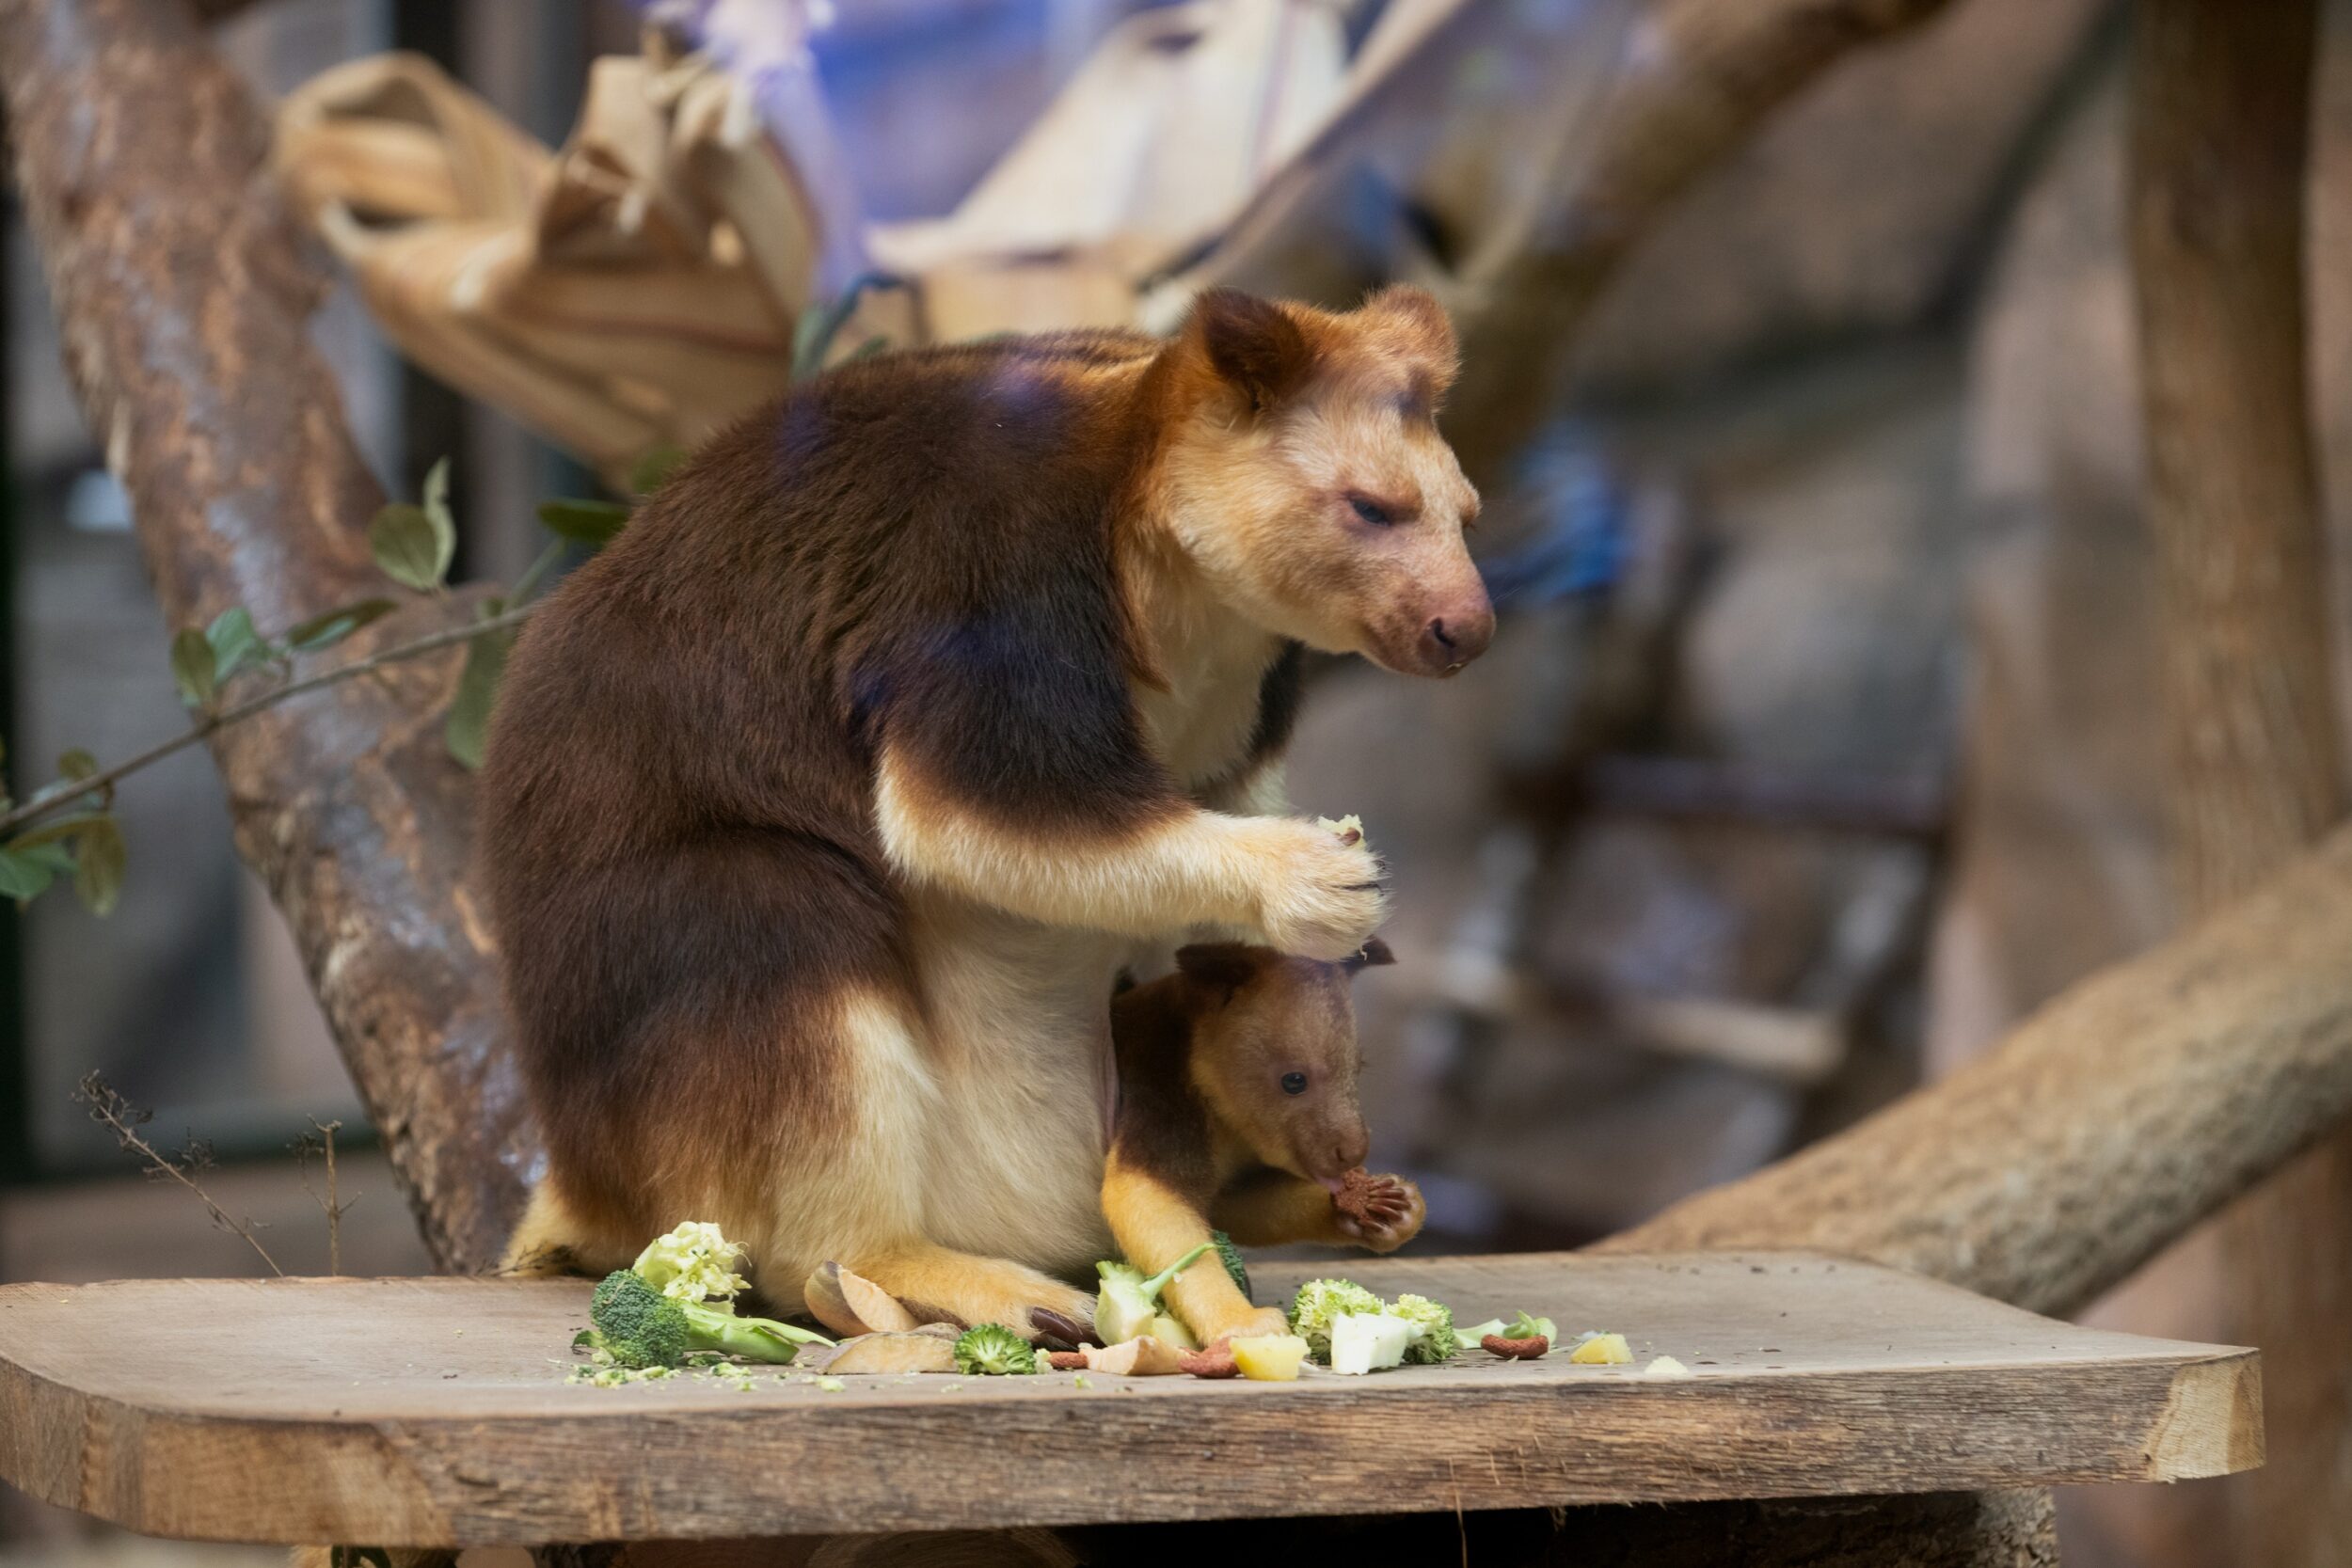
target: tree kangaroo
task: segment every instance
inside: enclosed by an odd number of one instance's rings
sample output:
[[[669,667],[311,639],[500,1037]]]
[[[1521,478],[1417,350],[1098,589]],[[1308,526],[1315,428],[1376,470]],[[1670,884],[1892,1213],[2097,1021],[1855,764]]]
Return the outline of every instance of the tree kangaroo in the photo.
[[[1283,809],[1279,769],[1297,695],[1302,644],[1423,676],[1450,675],[1485,649],[1493,613],[1463,539],[1478,501],[1434,421],[1456,353],[1443,311],[1422,291],[1391,287],[1343,314],[1214,290],[1168,341],[1120,330],[1054,334],[889,355],[831,370],[712,441],[533,616],[512,655],[482,785],[482,848],[521,1067],[548,1162],[512,1251],[516,1263],[613,1268],[681,1218],[714,1220],[749,1246],[762,1293],[790,1310],[809,1272],[829,1259],[942,1314],[1060,1338],[1086,1322],[1090,1297],[1069,1283],[1109,1245],[1099,1204],[1112,1083],[1107,1021],[1114,978],[1138,946],[1206,927],[1325,961],[1358,952],[1383,914],[1374,856]]]

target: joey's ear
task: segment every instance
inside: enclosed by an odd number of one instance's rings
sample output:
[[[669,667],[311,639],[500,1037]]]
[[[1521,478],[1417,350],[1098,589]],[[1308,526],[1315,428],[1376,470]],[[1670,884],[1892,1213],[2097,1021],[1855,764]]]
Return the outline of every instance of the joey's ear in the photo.
[[[1393,952],[1382,939],[1376,936],[1368,939],[1358,953],[1343,960],[1343,967],[1348,974],[1352,974],[1366,967],[1393,965],[1396,961]]]
[[[1226,286],[1206,291],[1194,303],[1191,319],[1213,369],[1221,378],[1248,396],[1254,410],[1278,404],[1302,383],[1311,365],[1311,351],[1296,322],[1277,304]]]
[[[1227,1000],[1257,974],[1260,962],[1252,949],[1236,942],[1192,944],[1179,949],[1175,956],[1179,971],[1197,985],[1216,993],[1220,1001]]]

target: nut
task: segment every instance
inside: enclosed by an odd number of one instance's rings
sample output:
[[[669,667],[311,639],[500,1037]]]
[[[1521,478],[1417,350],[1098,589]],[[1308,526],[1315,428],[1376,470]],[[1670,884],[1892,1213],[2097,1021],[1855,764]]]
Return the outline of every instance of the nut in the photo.
[[[1057,1351],[1049,1353],[1048,1361],[1052,1370],[1059,1371],[1072,1371],[1084,1370],[1087,1366],[1087,1357],[1082,1351]]]
[[[1549,1340],[1541,1335],[1521,1338],[1507,1338],[1500,1335],[1486,1335],[1481,1340],[1482,1347],[1496,1356],[1510,1359],[1533,1359],[1542,1357],[1549,1349]]]
[[[1180,1353],[1179,1360],[1182,1370],[1196,1377],[1210,1379],[1235,1378],[1239,1373],[1238,1362],[1230,1348]]]

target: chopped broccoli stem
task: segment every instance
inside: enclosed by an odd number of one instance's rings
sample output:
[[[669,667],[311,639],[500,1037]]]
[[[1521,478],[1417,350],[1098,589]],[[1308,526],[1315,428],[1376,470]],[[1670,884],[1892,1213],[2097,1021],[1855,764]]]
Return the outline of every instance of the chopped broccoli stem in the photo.
[[[592,1303],[593,1343],[625,1367],[675,1367],[692,1352],[713,1352],[748,1360],[775,1363],[789,1362],[803,1343],[833,1343],[823,1336],[772,1320],[736,1316],[731,1310],[669,1297],[636,1273],[623,1269],[609,1275],[597,1288]]]
[[[1289,1314],[1293,1334],[1306,1340],[1314,1358],[1328,1365],[1331,1354],[1330,1331],[1335,1319],[1345,1314],[1376,1314],[1385,1310],[1379,1298],[1364,1288],[1349,1280],[1327,1277],[1310,1280],[1298,1290]]]

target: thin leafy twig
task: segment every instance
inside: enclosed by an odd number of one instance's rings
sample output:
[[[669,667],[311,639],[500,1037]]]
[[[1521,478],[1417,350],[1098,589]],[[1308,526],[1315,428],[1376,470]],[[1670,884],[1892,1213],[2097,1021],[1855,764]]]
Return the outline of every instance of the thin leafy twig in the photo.
[[[303,1187],[317,1202],[327,1218],[330,1275],[340,1275],[340,1223],[342,1215],[355,1206],[361,1195],[357,1194],[346,1202],[338,1196],[335,1134],[344,1125],[338,1119],[322,1124],[311,1117],[312,1133],[305,1133],[294,1145]],[[311,1187],[309,1172],[310,1155],[323,1151],[325,1195]]]
[[[90,1117],[114,1132],[122,1149],[141,1157],[151,1177],[166,1177],[186,1187],[204,1204],[216,1227],[244,1238],[276,1275],[284,1274],[255,1235],[251,1219],[234,1220],[189,1174],[211,1164],[209,1148],[193,1141],[183,1155],[175,1159],[161,1152],[137,1131],[152,1118],[152,1112],[134,1104],[105,1082],[102,1073],[93,1070],[83,1078],[73,1098],[87,1106]]]
[[[482,636],[520,626],[536,605],[523,605],[463,626],[446,628],[279,686],[208,716],[186,732],[88,777],[69,793],[29,800],[0,815],[0,837],[114,786],[124,777],[212,736],[215,733],[293,697]]]

